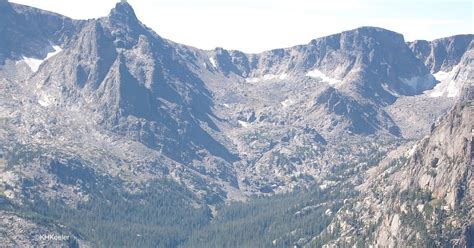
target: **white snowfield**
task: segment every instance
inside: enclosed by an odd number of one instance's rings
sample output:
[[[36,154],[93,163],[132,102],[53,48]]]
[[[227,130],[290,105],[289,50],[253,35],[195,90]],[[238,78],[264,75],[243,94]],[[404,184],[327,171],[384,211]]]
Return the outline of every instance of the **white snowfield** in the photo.
[[[289,98],[285,100],[281,102],[280,102],[283,107],[285,108],[295,104],[296,102],[292,99]]]
[[[287,78],[288,74],[287,73],[283,73],[278,75],[274,74],[266,74],[260,77],[247,78],[244,80],[248,83],[256,83],[264,81],[274,80],[276,79],[283,80]]]
[[[238,121],[238,122],[241,126],[245,128],[249,128],[251,125],[251,123],[239,120]]]
[[[306,73],[306,76],[314,78],[318,78],[322,80],[322,81],[334,86],[338,85],[342,83],[342,80],[341,80],[334,78],[328,76],[319,70],[317,69],[315,69]]]
[[[216,68],[217,68],[217,64],[216,60],[212,57],[210,57],[209,60],[213,67]]]
[[[23,59],[19,61],[16,63],[25,62],[28,66],[33,72],[37,72],[41,64],[43,63],[50,58],[62,51],[61,47],[54,45],[52,47],[54,51],[47,54],[47,56],[43,59],[32,58],[26,57],[23,56]]]
[[[455,68],[449,72],[441,71],[438,72],[432,75],[437,79],[435,80],[441,81],[432,90],[425,92],[431,97],[440,97],[444,96],[449,97],[454,97],[458,96],[461,89],[461,85],[455,81],[453,79],[453,72],[454,72],[456,68]]]

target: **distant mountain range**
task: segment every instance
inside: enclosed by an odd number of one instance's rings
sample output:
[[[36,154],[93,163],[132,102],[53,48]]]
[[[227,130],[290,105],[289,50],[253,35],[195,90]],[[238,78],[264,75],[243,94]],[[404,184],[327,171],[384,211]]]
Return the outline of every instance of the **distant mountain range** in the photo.
[[[196,238],[196,229],[211,230],[227,211],[226,205],[242,201],[252,204],[256,196],[267,197],[269,202],[285,193],[317,191],[320,198],[311,199],[312,203],[280,202],[286,208],[317,209],[327,206],[324,219],[312,221],[324,226],[310,228],[300,226],[296,220],[295,232],[277,226],[278,233],[263,228],[262,239],[239,236],[251,246],[267,247],[269,242],[275,246],[336,247],[357,245],[430,247],[437,246],[471,247],[474,243],[472,136],[474,35],[466,34],[429,41],[406,42],[401,34],[375,27],[364,27],[316,39],[304,45],[252,54],[218,48],[208,51],[175,43],[160,36],[140,22],[129,4],[122,1],[105,18],[78,20],[26,6],[0,1],[0,207],[0,242],[9,246],[49,246],[48,240],[38,239],[39,234],[67,235],[68,239],[54,245],[85,246],[190,246],[215,247],[218,241],[205,237]],[[238,247],[223,240],[222,246]],[[265,204],[255,203],[254,212]],[[233,221],[220,223],[228,227]]]

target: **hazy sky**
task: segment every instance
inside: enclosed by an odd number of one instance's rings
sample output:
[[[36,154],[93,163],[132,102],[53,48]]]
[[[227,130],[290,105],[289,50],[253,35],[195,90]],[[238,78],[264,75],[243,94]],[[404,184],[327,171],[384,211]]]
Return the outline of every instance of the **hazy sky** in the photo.
[[[161,36],[177,42],[205,49],[212,49],[219,46],[229,49],[236,49],[248,52],[254,52],[308,43],[311,39],[363,26],[378,26],[404,34],[406,40],[423,39],[429,40],[461,33],[473,33],[474,26],[473,19],[474,5],[472,0],[305,0],[129,0],[140,20],[153,29]],[[29,5],[60,13],[78,19],[96,18],[107,15],[117,0],[10,0],[14,2]]]

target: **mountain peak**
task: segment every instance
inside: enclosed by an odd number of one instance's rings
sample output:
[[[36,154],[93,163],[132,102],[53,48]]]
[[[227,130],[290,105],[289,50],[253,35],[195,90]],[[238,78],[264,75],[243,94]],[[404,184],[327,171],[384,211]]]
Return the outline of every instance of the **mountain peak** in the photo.
[[[404,39],[402,34],[386,29],[378,27],[370,26],[362,26],[360,27],[355,29],[342,32],[343,34],[347,34],[351,33],[352,34],[356,34],[364,36],[381,37],[390,37],[394,38],[398,42],[402,41],[404,44]]]
[[[381,32],[389,32],[394,33],[394,31],[379,27],[373,26],[361,26],[352,30],[357,31],[364,31]]]
[[[109,15],[109,18],[113,19],[122,20],[129,21],[127,20],[132,20],[136,21],[138,20],[135,14],[133,7],[125,0],[122,0],[116,4],[115,8],[112,9]]]

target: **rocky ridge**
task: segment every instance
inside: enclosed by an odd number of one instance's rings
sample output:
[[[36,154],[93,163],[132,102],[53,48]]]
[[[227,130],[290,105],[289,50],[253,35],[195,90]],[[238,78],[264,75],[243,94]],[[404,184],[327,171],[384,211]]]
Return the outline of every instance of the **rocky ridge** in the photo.
[[[118,192],[139,194],[171,180],[180,185],[179,189],[166,190],[188,191],[197,198],[186,198],[186,204],[208,208],[225,202],[245,200],[254,195],[270,195],[319,185],[323,187],[350,182],[357,185],[364,179],[362,172],[377,165],[378,159],[405,142],[404,138],[417,138],[429,132],[430,123],[450,108],[459,96],[456,89],[472,81],[472,36],[461,36],[433,42],[430,55],[420,42],[406,43],[401,34],[375,27],[364,27],[313,40],[309,44],[252,54],[218,48],[212,51],[205,51],[166,40],[141,23],[128,3],[119,2],[106,18],[79,21],[22,5],[0,2],[0,31],[9,34],[0,38],[0,96],[0,144],[5,157],[0,187],[8,204],[27,205],[39,199],[46,201],[58,199],[66,206],[73,208],[102,196],[93,189],[110,185]],[[453,73],[441,81],[436,73],[451,68]]]

